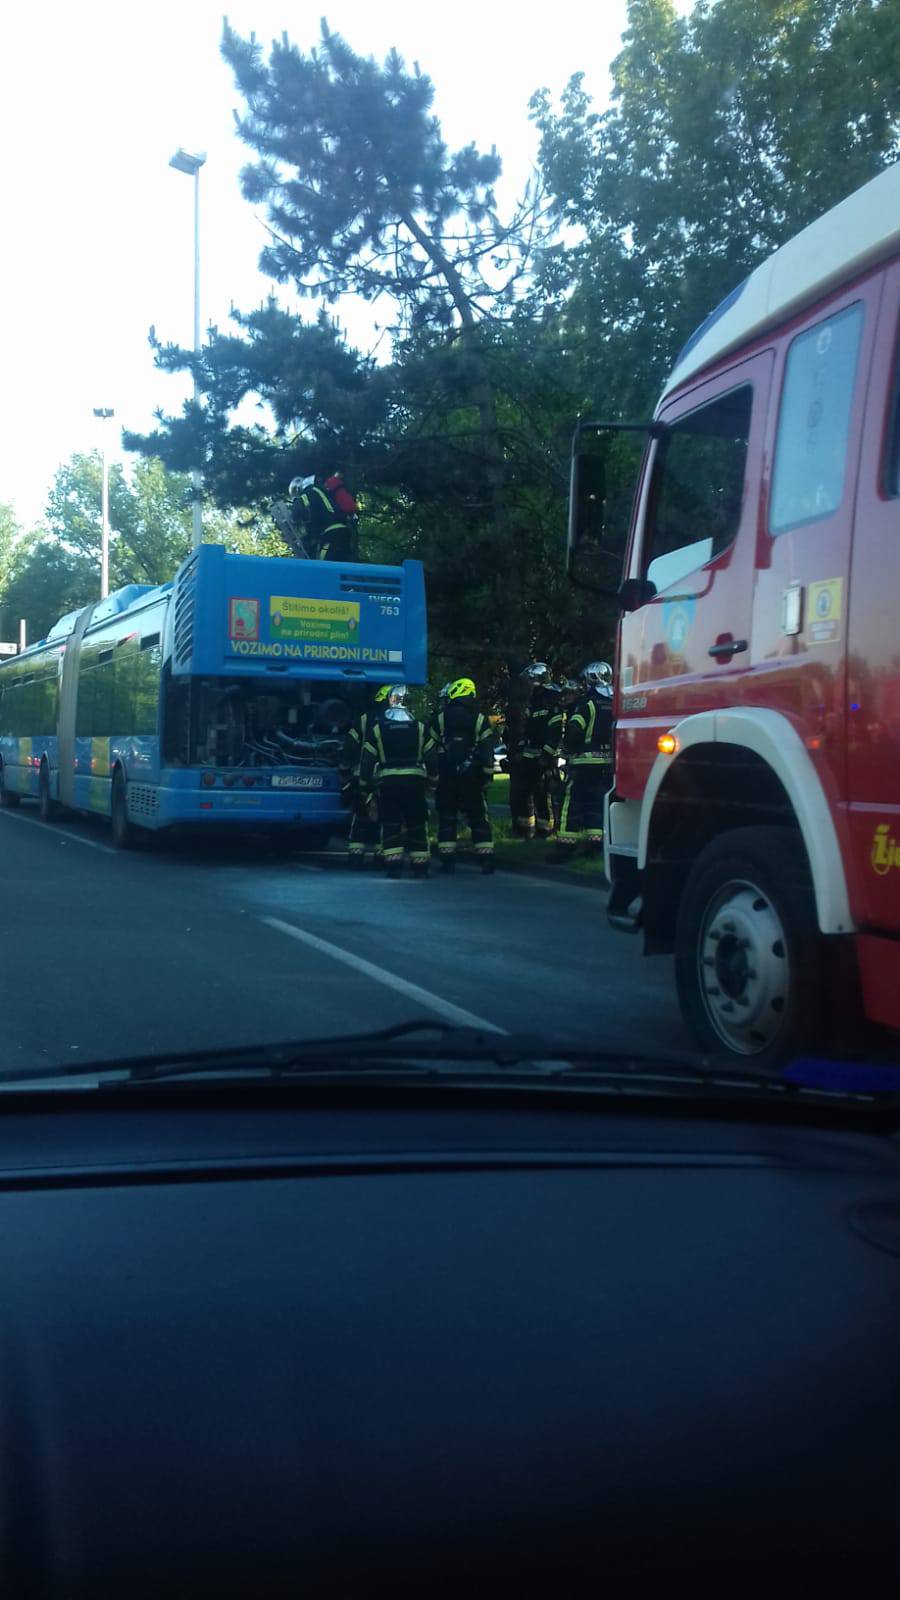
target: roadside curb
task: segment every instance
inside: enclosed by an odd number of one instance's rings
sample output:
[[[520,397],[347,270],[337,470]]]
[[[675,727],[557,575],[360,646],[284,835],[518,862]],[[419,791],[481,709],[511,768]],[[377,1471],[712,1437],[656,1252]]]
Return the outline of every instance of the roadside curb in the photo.
[[[500,854],[495,852],[495,867],[498,872],[541,879],[551,883],[560,882],[591,890],[608,891],[610,886],[603,874],[588,875],[564,866],[549,866],[541,860],[508,861]],[[457,860],[468,865],[477,865],[477,859],[474,851],[461,847],[457,853]],[[437,850],[432,847],[432,859],[437,860]]]
[[[498,870],[514,875],[519,874],[534,878],[540,878],[549,882],[561,882],[590,890],[608,891],[611,886],[603,873],[588,875],[563,866],[559,867],[550,866],[540,861],[508,862],[497,856],[496,863]]]

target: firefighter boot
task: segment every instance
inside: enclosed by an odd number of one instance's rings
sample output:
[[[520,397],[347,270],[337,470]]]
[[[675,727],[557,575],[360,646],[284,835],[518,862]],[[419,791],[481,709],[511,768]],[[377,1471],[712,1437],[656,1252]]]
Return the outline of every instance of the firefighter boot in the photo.
[[[424,879],[429,877],[430,873],[430,867],[428,861],[419,861],[411,863],[412,876],[416,879]]]
[[[446,854],[440,857],[440,867],[442,874],[453,874],[456,869],[456,860],[454,855]]]

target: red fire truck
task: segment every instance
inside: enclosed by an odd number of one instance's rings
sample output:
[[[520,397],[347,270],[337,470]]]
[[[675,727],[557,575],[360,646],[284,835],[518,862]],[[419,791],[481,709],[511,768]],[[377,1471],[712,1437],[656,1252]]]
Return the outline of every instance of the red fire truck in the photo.
[[[900,163],[884,171],[773,254],[711,314],[683,349],[650,425],[582,423],[573,449],[569,570],[614,555],[616,536],[606,513],[611,435],[641,428],[647,439],[625,547],[617,647],[615,783],[607,801],[606,858],[612,924],[643,933],[647,953],[673,951],[682,1012],[704,1049],[763,1069],[809,1051],[852,1014],[900,1030]]]

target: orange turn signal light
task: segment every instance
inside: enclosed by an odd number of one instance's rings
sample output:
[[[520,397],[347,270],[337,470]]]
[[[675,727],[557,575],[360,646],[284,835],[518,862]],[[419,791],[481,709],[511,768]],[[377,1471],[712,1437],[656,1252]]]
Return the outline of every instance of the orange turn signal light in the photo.
[[[659,735],[657,742],[658,751],[665,755],[672,755],[678,750],[678,742],[676,736],[670,732]]]

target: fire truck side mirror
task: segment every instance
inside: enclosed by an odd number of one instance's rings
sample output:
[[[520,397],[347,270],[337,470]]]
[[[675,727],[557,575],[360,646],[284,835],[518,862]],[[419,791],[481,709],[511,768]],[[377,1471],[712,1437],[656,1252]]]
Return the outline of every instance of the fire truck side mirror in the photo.
[[[606,512],[606,469],[604,457],[597,450],[595,442],[595,448],[591,453],[578,449],[573,450],[571,462],[567,556],[567,565],[570,576],[573,570],[577,551],[587,546],[602,547]]]
[[[658,592],[654,582],[646,578],[630,578],[623,581],[619,588],[617,597],[622,610],[626,612],[636,611],[653,599]]]

